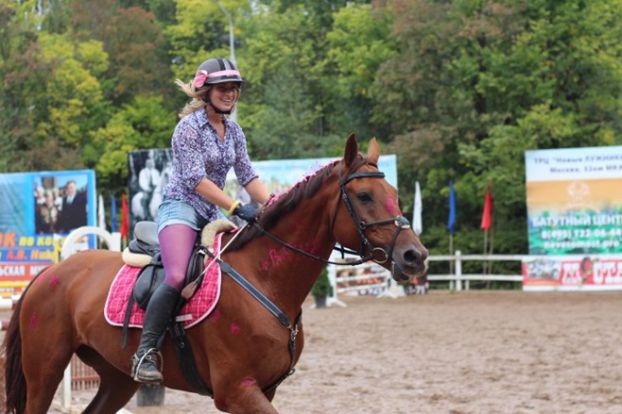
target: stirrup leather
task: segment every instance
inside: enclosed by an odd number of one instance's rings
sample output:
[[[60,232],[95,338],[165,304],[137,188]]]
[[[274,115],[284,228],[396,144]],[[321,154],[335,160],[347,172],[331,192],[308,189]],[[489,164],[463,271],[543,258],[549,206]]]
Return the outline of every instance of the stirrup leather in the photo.
[[[163,358],[161,352],[156,348],[151,348],[146,351],[139,357],[138,354],[134,354],[132,361],[132,370],[131,375],[134,381],[141,382],[141,379],[138,378],[138,373],[141,366],[145,361],[151,362],[156,368],[159,372],[163,372]]]

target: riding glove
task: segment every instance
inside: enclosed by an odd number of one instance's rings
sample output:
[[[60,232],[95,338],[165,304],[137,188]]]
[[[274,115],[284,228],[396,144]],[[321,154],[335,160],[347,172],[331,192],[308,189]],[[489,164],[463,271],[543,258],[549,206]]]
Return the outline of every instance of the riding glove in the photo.
[[[256,218],[259,212],[259,210],[254,204],[250,203],[245,205],[239,204],[233,211],[233,215],[234,215],[248,222],[253,222]]]

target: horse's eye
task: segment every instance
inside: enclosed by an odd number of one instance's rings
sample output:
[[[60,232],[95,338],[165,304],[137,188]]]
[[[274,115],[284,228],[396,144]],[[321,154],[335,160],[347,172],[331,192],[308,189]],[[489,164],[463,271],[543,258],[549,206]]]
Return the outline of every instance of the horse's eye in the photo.
[[[365,192],[362,192],[357,194],[357,199],[363,203],[368,203],[373,201],[373,200],[370,194]]]

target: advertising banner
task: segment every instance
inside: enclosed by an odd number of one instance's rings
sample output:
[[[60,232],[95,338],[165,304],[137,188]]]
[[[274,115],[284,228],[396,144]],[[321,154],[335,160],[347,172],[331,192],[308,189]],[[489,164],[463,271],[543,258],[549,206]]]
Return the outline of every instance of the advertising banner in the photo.
[[[4,200],[0,205],[0,286],[7,286],[7,282],[28,281],[42,269],[54,261],[66,235],[72,230],[82,226],[95,224],[95,173],[91,170],[33,172],[0,174],[0,199]]]
[[[580,262],[559,258],[570,255],[593,258],[603,254],[603,263],[611,264],[610,260],[617,260],[615,255],[622,253],[622,146],[613,146],[529,151],[525,152],[529,250],[530,255],[544,255],[553,256],[547,262],[547,266],[560,271],[559,286],[577,286],[577,284],[565,283],[566,271]],[[557,285],[546,278],[546,282],[528,277],[531,273],[525,273],[524,286],[537,285]],[[618,286],[609,282],[598,283],[584,282],[581,286]]]
[[[529,252],[534,255],[601,254],[622,253],[622,146],[530,151],[526,152],[527,198],[529,242]]]
[[[312,158],[308,159],[294,159],[272,160],[252,162],[259,176],[266,185],[268,192],[279,195],[285,192],[294,184],[306,176],[311,175],[324,166],[336,160],[338,158]],[[379,157],[378,166],[379,170],[385,173],[386,180],[392,185],[397,188],[397,163],[395,155],[385,155]],[[248,202],[250,198],[237,182],[235,175],[232,170],[227,177],[225,189],[231,196],[244,202]]]
[[[533,257],[523,261],[524,290],[531,291],[554,290],[622,290],[622,255],[605,256],[601,255],[586,256],[547,256]]]
[[[128,160],[130,173],[129,191],[131,227],[138,221],[147,220],[152,221],[156,220],[158,207],[161,202],[164,188],[168,182],[172,164],[172,151],[168,148],[143,150],[130,152]],[[295,159],[256,161],[252,163],[259,176],[266,186],[269,193],[280,194],[286,191],[293,185],[304,177],[312,174],[320,168],[338,158],[312,158],[310,159]],[[384,172],[387,180],[392,185],[397,187],[397,161],[395,155],[385,155],[380,157],[378,164],[379,169]],[[228,174],[224,190],[229,195],[246,203],[250,201],[250,197],[243,188],[239,186],[233,168]]]

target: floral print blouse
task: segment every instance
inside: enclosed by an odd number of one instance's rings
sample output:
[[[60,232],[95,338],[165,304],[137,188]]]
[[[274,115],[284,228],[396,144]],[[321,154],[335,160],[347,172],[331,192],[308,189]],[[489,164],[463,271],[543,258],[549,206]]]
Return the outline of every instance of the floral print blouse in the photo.
[[[164,191],[165,198],[183,201],[189,204],[203,217],[209,221],[215,220],[219,215],[219,208],[206,200],[194,189],[201,179],[206,178],[213,182],[220,188],[224,188],[225,181],[228,171],[233,167],[239,183],[244,186],[258,176],[251,164],[247,151],[246,139],[242,129],[238,124],[225,118],[225,137],[222,141],[209,121],[205,110],[198,110],[182,118],[177,125],[172,137],[173,166],[170,180]]]

